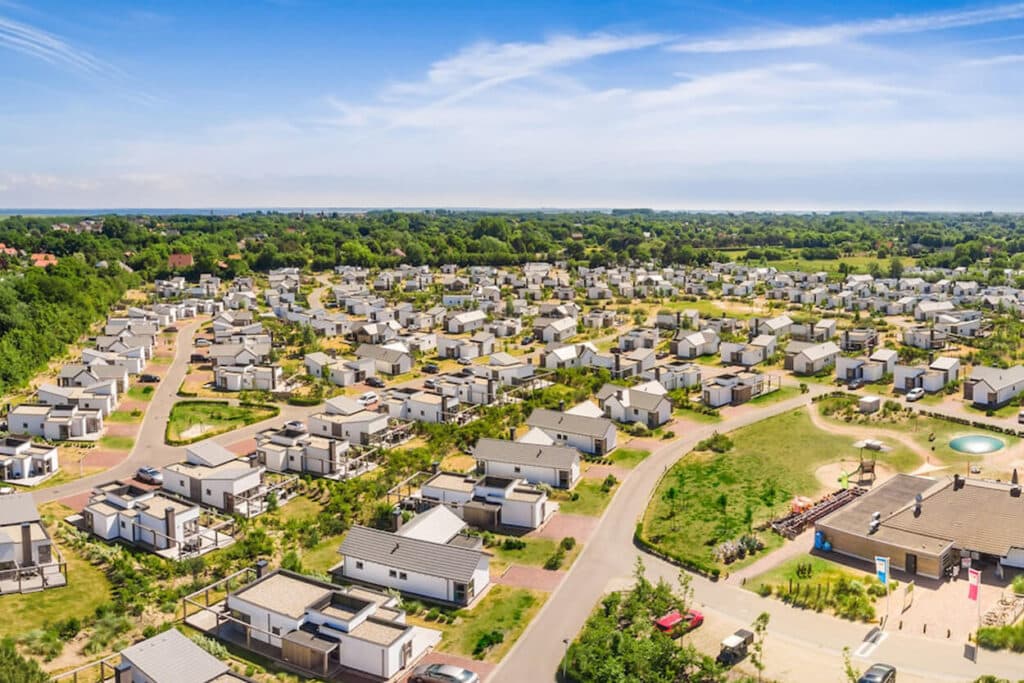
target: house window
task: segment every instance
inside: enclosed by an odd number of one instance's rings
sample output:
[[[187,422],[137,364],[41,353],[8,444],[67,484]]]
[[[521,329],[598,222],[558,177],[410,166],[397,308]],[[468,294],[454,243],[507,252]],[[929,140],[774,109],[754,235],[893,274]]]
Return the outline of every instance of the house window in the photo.
[[[389,570],[389,577],[394,578],[398,577],[397,576],[397,574],[396,570]]]
[[[212,493],[210,489],[208,489],[210,488],[206,489],[206,495],[208,496],[212,495]]]
[[[519,466],[514,466],[514,472],[516,473],[520,473],[521,471],[521,467]]]
[[[122,521],[124,520],[120,521],[120,526],[123,530],[126,526],[126,525],[124,521]]]
[[[398,578],[401,580],[407,580],[407,573],[405,572],[399,572],[399,574]]]
[[[355,567],[357,570],[361,570],[365,567],[363,561],[356,561],[355,563]]]
[[[280,627],[275,626],[271,628],[271,633],[276,636],[280,635]]]

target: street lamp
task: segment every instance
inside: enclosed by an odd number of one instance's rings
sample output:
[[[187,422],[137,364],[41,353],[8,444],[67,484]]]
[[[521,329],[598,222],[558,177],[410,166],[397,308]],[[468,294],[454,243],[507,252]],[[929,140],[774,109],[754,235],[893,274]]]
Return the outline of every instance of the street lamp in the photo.
[[[569,638],[564,638],[562,641],[565,647],[562,665],[562,682],[566,681],[566,670],[567,666],[568,650],[570,642]]]

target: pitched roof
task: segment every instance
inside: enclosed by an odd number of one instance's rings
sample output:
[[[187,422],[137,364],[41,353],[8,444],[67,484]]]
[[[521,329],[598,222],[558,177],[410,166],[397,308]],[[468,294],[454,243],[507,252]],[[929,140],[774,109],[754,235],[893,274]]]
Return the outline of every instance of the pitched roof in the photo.
[[[546,445],[488,438],[480,438],[472,450],[474,457],[479,460],[564,469],[572,466],[580,457],[579,451],[571,447],[555,445]]]
[[[575,415],[547,409],[535,409],[527,420],[527,424],[532,427],[536,427],[569,433],[598,437],[604,436],[612,425],[611,421],[605,418],[598,418]]]
[[[481,559],[486,558],[487,554],[481,551],[414,538],[403,537],[384,531],[356,525],[350,529],[340,547],[342,555],[397,569],[435,576],[467,583],[471,581]]]
[[[369,358],[390,363],[396,363],[409,354],[402,351],[382,346],[363,343],[355,350],[355,355],[361,358]]]
[[[19,493],[0,496],[0,526],[15,525],[27,522],[39,521],[40,517],[31,494],[27,493]]]
[[[134,645],[122,651],[122,656],[154,683],[207,683],[230,671],[227,664],[215,658],[177,630],[173,628]]]
[[[238,459],[238,456],[221,445],[211,441],[203,441],[186,447],[186,454],[189,461],[194,463],[211,467],[217,467],[227,463]]]

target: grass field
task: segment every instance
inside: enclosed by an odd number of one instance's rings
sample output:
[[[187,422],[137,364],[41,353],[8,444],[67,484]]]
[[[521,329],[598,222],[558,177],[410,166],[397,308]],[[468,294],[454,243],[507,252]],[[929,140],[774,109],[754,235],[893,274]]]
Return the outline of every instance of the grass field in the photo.
[[[131,450],[135,443],[133,437],[124,436],[108,435],[100,438],[98,444],[102,447],[114,450]]]
[[[618,448],[608,456],[612,463],[618,466],[632,469],[639,464],[649,456],[650,452],[646,450],[623,448]]]
[[[443,624],[415,619],[409,620],[424,626],[441,630],[443,635],[439,650],[490,662],[497,662],[508,652],[543,604],[546,595],[538,591],[496,585],[470,610],[460,610],[455,624]],[[474,656],[474,650],[483,635],[494,632],[501,633],[502,642]]]
[[[67,564],[68,586],[27,594],[12,594],[0,596],[0,609],[5,617],[0,622],[0,637],[23,635],[46,624],[73,617],[83,618],[93,615],[97,606],[111,599],[111,587],[102,571],[96,568],[69,549],[61,547],[61,551]]]
[[[542,567],[549,558],[554,555],[559,546],[559,541],[547,538],[532,537],[520,539],[527,544],[523,549],[504,549],[500,543],[487,550],[494,553],[495,558],[491,563],[491,567],[500,571],[507,565],[514,564]],[[573,549],[565,553],[565,559],[560,569],[568,569],[581,550],[581,546],[578,542]]]
[[[772,586],[786,585],[791,580],[795,583],[806,581],[816,583],[823,583],[834,582],[840,578],[862,580],[871,576],[863,572],[859,572],[821,557],[807,554],[792,558],[754,577],[750,578],[743,584],[744,588],[754,592],[758,592],[759,587],[766,584]],[[811,573],[809,578],[804,578],[798,575],[797,569],[799,565],[810,565]]]
[[[800,391],[798,387],[788,386],[782,386],[776,390],[759,396],[749,401],[750,405],[768,405],[794,398],[800,395]]]
[[[139,423],[143,418],[143,413],[140,411],[133,411],[117,410],[108,415],[105,419],[109,422],[120,423]]]
[[[224,402],[206,401],[183,401],[173,405],[165,434],[165,441],[172,445],[204,439],[273,417],[280,411],[276,406],[232,406]],[[198,426],[202,427],[201,433],[188,431]]]
[[[142,401],[149,401],[152,399],[155,389],[153,385],[141,385],[137,384],[129,389],[126,395],[133,400]]]
[[[581,479],[571,493],[560,490],[553,492],[552,497],[559,505],[560,511],[569,514],[576,514],[592,516],[599,516],[610,501],[614,488],[609,492],[602,491],[602,481],[590,479]],[[574,501],[573,494],[577,494]]]
[[[738,538],[750,528],[773,517],[787,505],[794,495],[818,495],[826,488],[815,477],[815,470],[820,466],[854,454],[851,437],[827,433],[814,427],[806,411],[800,410],[774,417],[731,433],[734,449],[724,454],[692,453],[676,464],[664,477],[646,511],[643,524],[645,538],[670,555],[706,567],[714,567],[713,549],[718,543]],[[879,455],[879,459],[899,469],[905,469],[917,463],[916,455],[903,448]],[[771,534],[760,534],[767,545],[779,538]]]

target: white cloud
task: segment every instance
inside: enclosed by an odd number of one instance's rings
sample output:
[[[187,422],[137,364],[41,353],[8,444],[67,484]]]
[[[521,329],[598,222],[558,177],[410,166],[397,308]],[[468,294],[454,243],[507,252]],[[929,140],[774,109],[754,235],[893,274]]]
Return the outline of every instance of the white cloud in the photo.
[[[52,64],[90,75],[102,75],[112,73],[115,69],[84,50],[73,46],[64,40],[41,29],[0,16],[0,47],[4,47]]]
[[[719,38],[694,40],[669,46],[670,50],[688,53],[725,53],[775,50],[824,46],[868,37],[917,33],[953,29],[1000,22],[1024,18],[1024,3],[1014,3],[980,9],[942,12],[863,21],[859,21],[793,29],[760,31]]]
[[[1005,54],[991,57],[966,60],[961,63],[965,66],[976,67],[999,66],[1013,64],[1024,63],[1024,54]]]

